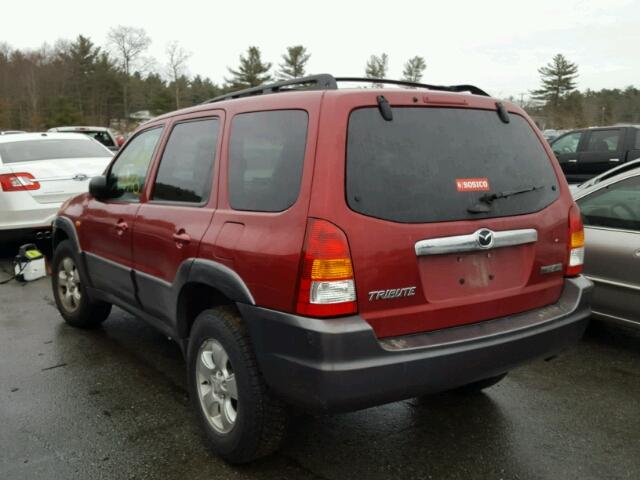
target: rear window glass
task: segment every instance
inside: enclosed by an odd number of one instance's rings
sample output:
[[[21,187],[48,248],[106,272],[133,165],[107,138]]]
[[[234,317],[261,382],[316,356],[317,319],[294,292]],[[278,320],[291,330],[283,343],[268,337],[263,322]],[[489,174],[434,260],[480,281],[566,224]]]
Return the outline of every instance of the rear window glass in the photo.
[[[232,124],[229,160],[229,202],[233,209],[253,211],[276,212],[285,210],[296,201],[299,192],[305,151],[308,119],[307,112],[300,110],[282,110],[240,114],[235,117]]]
[[[4,164],[34,161],[94,157],[109,157],[113,155],[110,152],[100,145],[92,141],[79,138],[81,139],[55,139],[29,140],[6,143],[0,143],[0,159]]]
[[[82,131],[82,133],[96,140],[107,147],[115,147],[115,143],[114,143],[113,139],[109,133],[105,131]]]
[[[540,142],[525,119],[512,113],[510,123],[504,124],[495,111],[445,108],[425,108],[395,107],[393,111],[393,121],[385,121],[377,108],[356,109],[350,116],[348,131],[346,173],[346,193],[348,205],[355,211],[373,217],[405,223],[422,223],[496,217],[525,214],[537,211],[552,203],[559,195],[557,179],[550,160]],[[491,201],[487,212],[472,213],[467,210],[487,204],[479,201],[482,196],[532,188],[536,190]]]

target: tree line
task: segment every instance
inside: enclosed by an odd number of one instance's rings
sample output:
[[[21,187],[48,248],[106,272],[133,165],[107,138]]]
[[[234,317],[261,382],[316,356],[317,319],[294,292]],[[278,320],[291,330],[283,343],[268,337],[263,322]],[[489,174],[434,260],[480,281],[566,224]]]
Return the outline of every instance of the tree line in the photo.
[[[632,85],[622,89],[604,89],[596,91],[590,89],[580,92],[576,87],[579,71],[578,65],[570,61],[563,54],[556,54],[549,63],[539,68],[538,72],[540,76],[540,87],[531,92],[530,101],[524,102],[523,106],[538,122],[544,128],[568,129],[592,126],[605,126],[619,123],[640,124],[640,90]]]
[[[73,41],[59,40],[52,46],[46,44],[35,50],[15,49],[5,43],[0,43],[0,130],[11,129],[39,130],[62,125],[110,125],[123,130],[131,128],[130,119],[133,112],[147,109],[154,115],[197,104],[221,94],[278,80],[297,78],[306,75],[310,54],[304,45],[288,46],[277,67],[263,59],[259,47],[251,46],[239,57],[239,66],[227,69],[229,73],[221,85],[202,75],[188,76],[187,63],[191,55],[176,41],[168,43],[163,65],[146,55],[151,41],[144,29],[124,26],[118,26],[109,30],[105,46],[97,45],[88,37],[80,35]],[[406,64],[408,79],[419,80],[426,66],[422,57],[415,57]],[[379,58],[374,55],[367,64],[365,75],[372,77],[383,77],[387,70],[387,56],[383,54],[383,61],[371,71],[369,63]]]
[[[154,115],[197,104],[221,94],[274,81],[307,76],[307,64],[312,54],[302,45],[289,46],[281,56],[277,65],[263,59],[260,47],[251,46],[241,55],[237,67],[228,67],[228,74],[220,84],[200,75],[188,75],[187,64],[191,54],[175,41],[167,45],[162,64],[146,55],[152,41],[143,29],[118,25],[109,31],[105,45],[98,45],[82,34],[72,41],[59,40],[52,46],[46,44],[35,50],[15,49],[5,43],[0,43],[0,130],[9,129],[39,130],[60,125],[110,125],[123,130],[133,127],[130,121],[132,112],[148,110]],[[557,54],[549,64],[539,69],[541,85],[524,104],[525,109],[543,122],[545,127],[565,128],[621,122],[640,123],[640,90],[633,88],[581,92],[575,89],[579,67]],[[364,76],[374,80],[388,76],[389,55],[383,53],[371,56],[364,65]],[[424,57],[414,55],[403,64],[402,80],[420,83],[427,67]]]

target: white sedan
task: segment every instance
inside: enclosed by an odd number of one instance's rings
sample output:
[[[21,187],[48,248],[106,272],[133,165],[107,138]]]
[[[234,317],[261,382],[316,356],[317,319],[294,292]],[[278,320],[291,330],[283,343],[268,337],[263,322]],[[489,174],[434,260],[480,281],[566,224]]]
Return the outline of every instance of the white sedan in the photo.
[[[39,238],[49,236],[52,222],[61,204],[69,198],[87,190],[89,181],[94,176],[101,175],[111,161],[113,153],[98,142],[84,135],[75,133],[26,133],[18,135],[0,135],[0,242],[19,237],[34,234]]]

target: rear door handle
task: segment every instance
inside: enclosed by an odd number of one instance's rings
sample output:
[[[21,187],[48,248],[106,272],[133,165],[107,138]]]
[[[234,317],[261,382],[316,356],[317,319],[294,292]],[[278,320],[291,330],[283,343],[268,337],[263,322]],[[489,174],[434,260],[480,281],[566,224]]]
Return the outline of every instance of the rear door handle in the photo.
[[[190,235],[188,235],[184,229],[180,229],[175,233],[172,236],[176,244],[177,248],[181,248],[185,245],[190,243],[191,239]]]
[[[577,159],[568,159],[567,162],[570,163],[577,163]]]
[[[122,236],[128,228],[128,224],[124,221],[123,220],[119,220],[116,224],[115,226],[116,234],[120,236]]]

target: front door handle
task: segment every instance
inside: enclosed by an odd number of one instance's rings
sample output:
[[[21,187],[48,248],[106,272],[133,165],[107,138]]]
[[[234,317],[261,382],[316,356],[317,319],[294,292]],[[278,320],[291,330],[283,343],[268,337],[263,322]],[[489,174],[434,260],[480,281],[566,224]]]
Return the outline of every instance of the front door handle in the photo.
[[[128,228],[128,224],[124,221],[121,219],[116,223],[115,227],[116,233],[118,236],[122,236]]]
[[[184,229],[180,229],[175,233],[173,234],[173,238],[176,244],[176,248],[181,248],[186,245],[190,243],[191,239],[190,235],[188,235]]]

